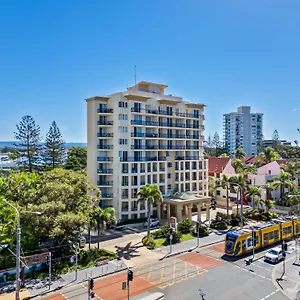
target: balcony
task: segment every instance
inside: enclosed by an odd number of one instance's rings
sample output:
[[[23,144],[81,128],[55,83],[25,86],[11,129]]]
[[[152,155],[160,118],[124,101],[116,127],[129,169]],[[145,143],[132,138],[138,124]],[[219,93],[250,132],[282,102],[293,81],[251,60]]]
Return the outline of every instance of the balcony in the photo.
[[[113,109],[105,108],[98,108],[97,111],[97,113],[109,114],[113,113]]]
[[[128,212],[128,206],[126,207],[122,207],[121,210],[123,212]]]
[[[129,170],[127,169],[122,169],[122,173],[126,173],[125,174],[129,173]]]
[[[113,133],[105,133],[101,132],[103,133],[97,133],[97,137],[113,137]]]
[[[113,121],[97,121],[97,125],[113,125]]]
[[[100,186],[113,186],[113,181],[97,181],[97,185]]]
[[[149,150],[153,150],[158,149],[158,145],[131,145],[131,149],[135,150],[136,149],[145,150],[143,149]]]
[[[97,157],[97,161],[113,161],[113,157]]]
[[[133,120],[132,120],[131,121],[131,125],[151,126],[158,126],[158,122],[150,121]]]
[[[132,132],[131,135],[133,137],[142,137],[153,138],[157,138],[160,136],[156,133],[136,133]]]
[[[113,193],[106,193],[108,194],[103,194],[101,195],[101,199],[108,199],[113,198]]]
[[[143,185],[145,185],[145,181],[141,181],[140,183],[141,187]]]
[[[97,145],[97,149],[113,149],[113,145]]]
[[[121,157],[120,160],[122,162],[133,162],[137,161],[135,162],[152,161],[166,161],[166,157]]]
[[[188,150],[199,150],[199,146],[191,145],[187,145],[186,148]]]
[[[204,125],[200,125],[199,128],[200,130],[204,131],[205,130],[205,126]]]
[[[199,160],[199,157],[197,156],[177,156],[176,155],[175,160]]]
[[[97,172],[99,174],[109,174],[113,173],[113,169],[98,169]]]
[[[131,211],[137,211],[139,209],[136,207],[131,207]]]
[[[182,128],[186,128],[186,125],[183,123],[173,123],[163,122],[159,122],[159,125],[157,126],[164,127],[171,127]]]

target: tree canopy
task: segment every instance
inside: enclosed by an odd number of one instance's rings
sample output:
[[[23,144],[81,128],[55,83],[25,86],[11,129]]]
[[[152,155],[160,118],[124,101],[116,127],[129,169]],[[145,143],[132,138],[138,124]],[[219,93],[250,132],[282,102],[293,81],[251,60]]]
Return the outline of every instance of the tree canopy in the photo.
[[[89,184],[85,173],[81,172],[77,172],[57,168],[51,171],[40,173],[42,174],[21,172],[20,174],[15,173],[8,176],[0,177],[0,196],[19,208],[21,212],[25,210],[42,212],[40,216],[28,214],[21,214],[22,234],[22,239],[23,247],[30,250],[36,247],[37,242],[50,237],[56,239],[59,244],[66,242],[68,240],[75,240],[77,237],[89,223],[89,210],[99,201],[101,193],[97,187]],[[5,214],[0,214],[0,224],[10,224],[11,222],[7,220]],[[2,234],[8,233],[12,229],[8,229],[2,225]]]
[[[82,170],[87,167],[87,150],[86,148],[78,147],[73,147],[69,149],[67,156],[67,160],[65,166],[66,169],[70,169],[75,171]]]

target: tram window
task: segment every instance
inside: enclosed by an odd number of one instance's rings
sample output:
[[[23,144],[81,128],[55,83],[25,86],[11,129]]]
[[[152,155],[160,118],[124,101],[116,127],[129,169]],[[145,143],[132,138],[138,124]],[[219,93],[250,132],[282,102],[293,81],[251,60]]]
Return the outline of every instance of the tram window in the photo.
[[[274,238],[274,232],[270,232],[269,235],[269,240],[273,240]]]
[[[268,233],[264,234],[264,244],[267,244],[268,242]]]
[[[283,235],[286,235],[287,233],[287,228],[283,228]]]
[[[287,228],[287,233],[290,234],[292,233],[292,227],[290,226],[288,227]]]
[[[240,251],[241,246],[241,242],[238,242],[236,246],[235,253],[236,256]]]
[[[300,224],[297,224],[296,227],[296,233],[300,233]]]
[[[278,240],[279,238],[278,230],[277,230],[275,231],[274,232],[274,236],[275,240]]]

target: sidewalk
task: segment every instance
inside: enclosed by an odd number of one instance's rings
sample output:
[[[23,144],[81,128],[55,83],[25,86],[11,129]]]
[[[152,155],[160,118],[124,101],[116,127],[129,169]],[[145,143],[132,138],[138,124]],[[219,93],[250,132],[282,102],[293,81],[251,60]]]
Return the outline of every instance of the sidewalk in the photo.
[[[291,299],[295,300],[296,299],[300,299],[300,261],[298,257],[298,254],[295,254],[285,262],[285,273],[283,276],[283,263],[280,263],[273,271],[272,277],[273,283],[279,287],[285,295]],[[298,296],[299,298],[296,297]]]

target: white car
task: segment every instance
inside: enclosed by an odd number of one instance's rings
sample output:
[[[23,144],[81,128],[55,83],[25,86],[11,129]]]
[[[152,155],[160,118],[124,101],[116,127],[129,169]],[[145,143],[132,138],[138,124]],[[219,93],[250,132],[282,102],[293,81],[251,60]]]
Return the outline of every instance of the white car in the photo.
[[[265,261],[274,262],[272,263],[277,263],[284,258],[283,257],[282,249],[278,247],[270,249],[265,255],[264,258]]]
[[[150,220],[150,227],[154,227],[159,225],[160,223],[158,219],[152,218]],[[148,221],[146,221],[145,223],[144,221],[144,226],[147,227],[148,225]]]

